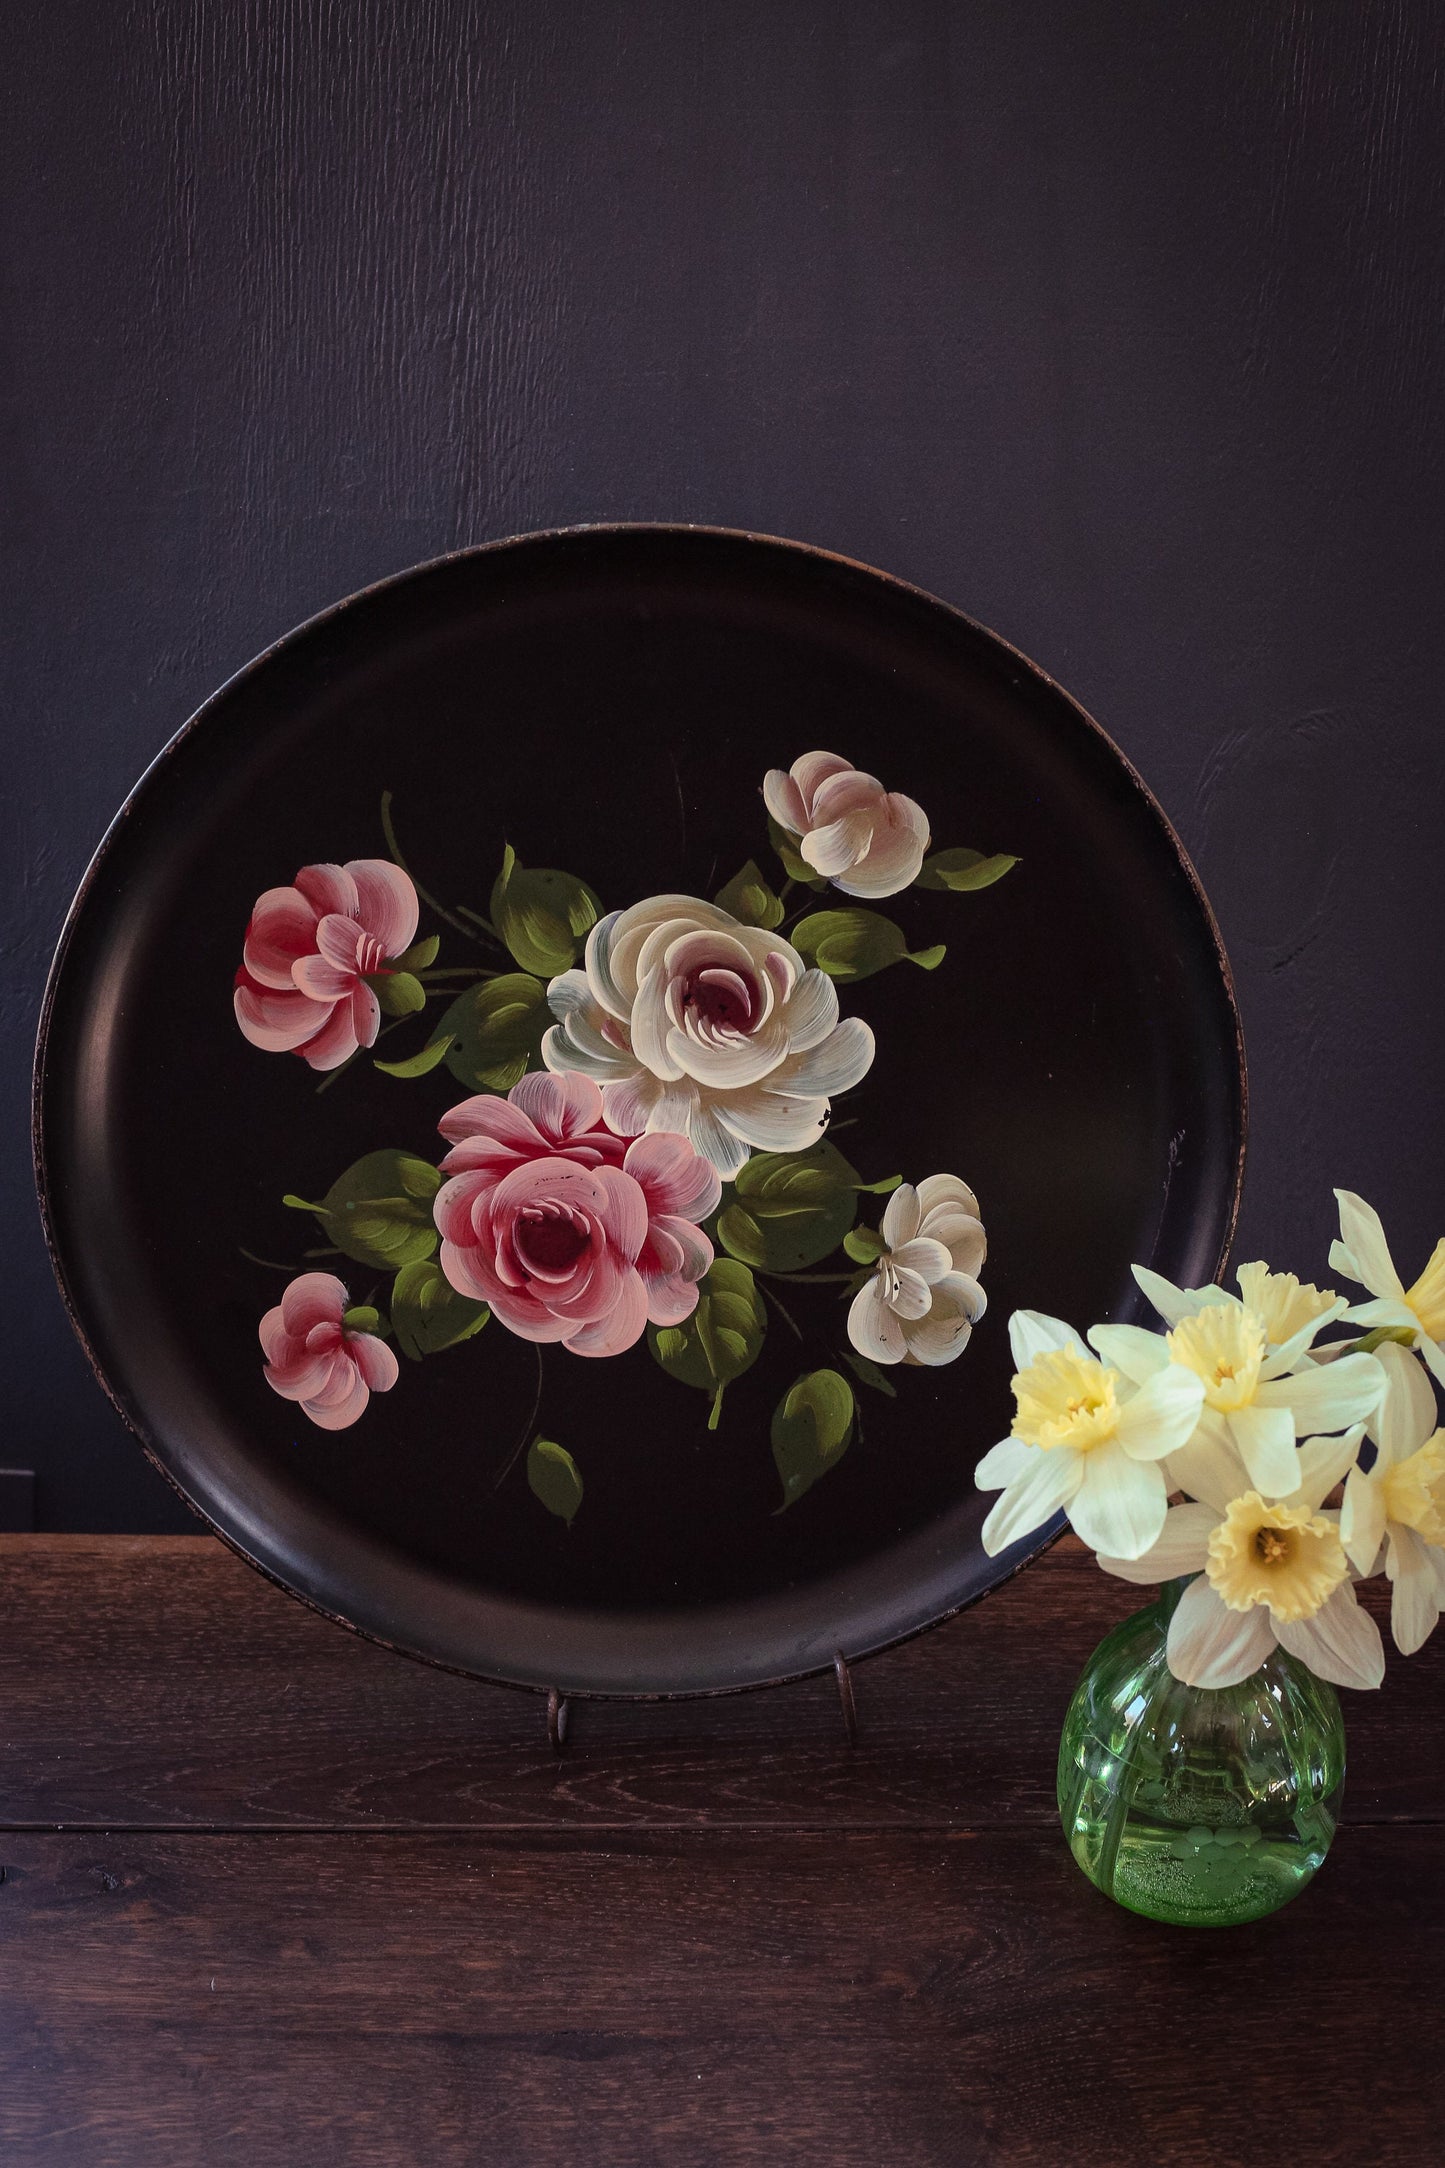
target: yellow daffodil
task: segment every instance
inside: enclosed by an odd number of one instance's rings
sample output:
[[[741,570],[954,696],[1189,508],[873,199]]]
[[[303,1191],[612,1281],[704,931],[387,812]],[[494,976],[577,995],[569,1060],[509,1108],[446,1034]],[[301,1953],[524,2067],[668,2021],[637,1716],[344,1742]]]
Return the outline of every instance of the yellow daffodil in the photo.
[[[1155,1543],[1164,1524],[1168,1493],[1161,1465],[1195,1430],[1204,1394],[1200,1381],[1180,1367],[1167,1365],[1141,1383],[1100,1362],[1067,1324],[1035,1312],[1016,1312],[1010,1324],[1016,1408],[1011,1435],[990,1450],[976,1472],[980,1488],[1002,1491],[983,1526],[983,1546],[992,1555],[1041,1527],[1062,1509],[1084,1542],[1128,1558]]]
[[[1335,1190],[1340,1212],[1340,1236],[1330,1250],[1330,1268],[1365,1287],[1374,1299],[1351,1307],[1344,1314],[1350,1321],[1370,1328],[1393,1327],[1414,1332],[1416,1347],[1438,1382],[1445,1385],[1445,1237],[1438,1241],[1422,1272],[1409,1288],[1405,1288],[1393,1261],[1378,1213],[1352,1192]]]
[[[1416,1358],[1400,1345],[1387,1343],[1378,1352],[1388,1379],[1387,1395],[1369,1425],[1377,1455],[1370,1471],[1355,1467],[1347,1477],[1340,1532],[1352,1565],[1365,1577],[1377,1571],[1383,1547],[1385,1570],[1392,1585],[1391,1620],[1393,1638],[1403,1654],[1414,1654],[1434,1630],[1445,1602],[1445,1431],[1436,1426],[1436,1403],[1429,1379]]]
[[[1209,1468],[1225,1470],[1237,1489],[1253,1487],[1268,1499],[1286,1496],[1296,1482],[1295,1440],[1305,1434],[1341,1430],[1368,1417],[1384,1390],[1384,1376],[1371,1354],[1352,1353],[1325,1367],[1310,1361],[1311,1344],[1320,1327],[1341,1313],[1344,1301],[1263,1268],[1243,1267],[1240,1279],[1263,1306],[1261,1310],[1219,1288],[1183,1291],[1136,1266],[1135,1275],[1173,1329],[1165,1336],[1126,1324],[1097,1326],[1087,1336],[1101,1358],[1140,1386],[1169,1364],[1200,1379],[1203,1405],[1195,1434],[1171,1457],[1167,1472],[1171,1487],[1201,1497],[1220,1480]],[[1270,1334],[1290,1327],[1288,1337],[1278,1342]]]
[[[1100,1554],[1100,1565],[1129,1581],[1147,1583],[1195,1574],[1171,1618],[1167,1647],[1170,1668],[1185,1684],[1222,1688],[1251,1676],[1277,1644],[1338,1685],[1378,1687],[1384,1674],[1383,1650],[1376,1622],[1357,1605],[1337,1514],[1323,1510],[1324,1497],[1355,1467],[1364,1425],[1357,1425],[1341,1438],[1312,1438],[1293,1453],[1297,1483],[1288,1496],[1268,1500],[1253,1488],[1232,1495],[1210,1483],[1197,1502],[1171,1508],[1157,1544],[1135,1559]]]
[[[1166,1324],[1170,1327],[1212,1305],[1245,1306],[1259,1319],[1271,1350],[1278,1350],[1298,1340],[1305,1349],[1321,1329],[1347,1311],[1346,1299],[1287,1273],[1274,1273],[1263,1261],[1243,1264],[1235,1272],[1241,1295],[1215,1285],[1183,1290],[1148,1268],[1134,1265],[1133,1276]]]

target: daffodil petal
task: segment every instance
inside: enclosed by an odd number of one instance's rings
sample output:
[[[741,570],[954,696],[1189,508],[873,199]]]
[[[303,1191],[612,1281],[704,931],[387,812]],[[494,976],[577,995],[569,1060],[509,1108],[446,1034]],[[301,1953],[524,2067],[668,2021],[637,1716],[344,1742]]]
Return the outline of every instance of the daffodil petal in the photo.
[[[1343,1314],[1348,1306],[1343,1298],[1337,1298],[1329,1309],[1312,1318],[1289,1339],[1271,1351],[1262,1367],[1261,1374],[1266,1380],[1291,1371],[1306,1355],[1320,1331]]]
[[[1192,1502],[1168,1509],[1161,1536],[1149,1550],[1132,1560],[1099,1554],[1097,1562],[1104,1570],[1137,1585],[1151,1585],[1202,1571],[1208,1558],[1208,1538],[1221,1519],[1218,1511],[1207,1505]]]
[[[1418,1337],[1419,1352],[1439,1384],[1445,1387],[1445,1349],[1421,1331]]]
[[[1365,1577],[1371,1575],[1376,1569],[1386,1529],[1386,1516],[1382,1486],[1373,1472],[1368,1473],[1356,1465],[1347,1476],[1340,1521],[1341,1542],[1354,1568]]]
[[[983,1524],[982,1541],[986,1553],[992,1556],[1045,1525],[1071,1498],[1081,1478],[1081,1456],[1064,1450],[1046,1451],[1040,1448],[1029,1449],[1037,1456],[1033,1464],[1003,1491]]]
[[[1011,1435],[991,1447],[980,1462],[975,1472],[976,1487],[990,1490],[1003,1488],[1021,1476],[1041,1449]]]
[[[1365,1430],[1362,1424],[1356,1425],[1339,1437],[1311,1437],[1300,1446],[1297,1456],[1298,1479],[1296,1496],[1314,1512],[1319,1511],[1326,1496],[1340,1483],[1345,1481],[1356,1465]]]
[[[1169,1667],[1176,1678],[1189,1685],[1220,1688],[1241,1682],[1261,1666],[1275,1645],[1276,1635],[1267,1610],[1259,1605],[1244,1613],[1230,1611],[1202,1573],[1183,1593],[1171,1620],[1166,1644]]]
[[[1352,1584],[1347,1581],[1338,1586],[1313,1617],[1290,1622],[1276,1621],[1274,1630],[1280,1645],[1310,1668],[1319,1677],[1340,1685],[1362,1689],[1377,1688],[1383,1680],[1385,1659],[1382,1641],[1375,1620],[1358,1605]]]
[[[1136,1460],[1157,1461],[1183,1447],[1196,1429],[1203,1400],[1203,1382],[1180,1366],[1166,1364],[1121,1405],[1116,1436],[1122,1446]]]
[[[1231,1437],[1254,1487],[1267,1499],[1289,1496],[1299,1485],[1299,1467],[1295,1444],[1295,1420],[1288,1408],[1253,1405],[1230,1411],[1227,1417]]]
[[[1379,1450],[1381,1459],[1386,1465],[1405,1459],[1424,1443],[1436,1427],[1436,1402],[1429,1378],[1417,1357],[1397,1343],[1384,1342],[1374,1355],[1386,1373],[1386,1394],[1369,1419],[1369,1431]]]
[[[1087,1353],[1077,1333],[1064,1322],[1037,1311],[1019,1310],[1014,1312],[1009,1325],[1010,1345],[1015,1369],[1021,1371],[1028,1368],[1038,1355],[1058,1350],[1069,1350],[1081,1354]]]
[[[1335,1193],[1340,1215],[1340,1239],[1331,1246],[1329,1262],[1331,1268],[1367,1287],[1374,1295],[1400,1297],[1404,1290],[1392,1259],[1379,1215],[1356,1194],[1336,1188]]]
[[[1313,1367],[1301,1373],[1263,1383],[1256,1389],[1255,1406],[1273,1409],[1289,1408],[1297,1434],[1335,1431],[1367,1419],[1377,1405],[1385,1386],[1385,1373],[1374,1356],[1361,1353],[1347,1356],[1326,1366]]]
[[[1188,1290],[1180,1288],[1149,1268],[1135,1264],[1130,1268],[1135,1281],[1166,1325],[1172,1327],[1185,1317],[1197,1314],[1211,1295],[1217,1299],[1234,1300],[1219,1288]]]
[[[1431,1554],[1433,1549],[1415,1530],[1397,1525],[1392,1531],[1386,1570],[1392,1584],[1391,1629],[1396,1645],[1405,1656],[1415,1654],[1433,1632],[1440,1615],[1439,1588]]]
[[[1231,1501],[1250,1487],[1250,1481],[1224,1417],[1205,1405],[1193,1436],[1170,1456],[1165,1469],[1171,1489],[1180,1489],[1223,1513]]]
[[[1419,1323],[1415,1314],[1403,1300],[1386,1297],[1352,1305],[1342,1313],[1344,1322],[1365,1326],[1371,1330],[1381,1327],[1395,1327],[1418,1333]]]
[[[1100,1357],[1133,1383],[1140,1385],[1170,1363],[1169,1352],[1163,1336],[1144,1328],[1122,1324],[1094,1326],[1088,1333],[1089,1343]]]
[[[1082,1469],[1081,1482],[1066,1508],[1074,1531],[1093,1549],[1123,1559],[1136,1558],[1156,1543],[1163,1529],[1167,1508],[1167,1492],[1162,1474],[1155,1464],[1132,1459],[1114,1439],[1079,1457]]]

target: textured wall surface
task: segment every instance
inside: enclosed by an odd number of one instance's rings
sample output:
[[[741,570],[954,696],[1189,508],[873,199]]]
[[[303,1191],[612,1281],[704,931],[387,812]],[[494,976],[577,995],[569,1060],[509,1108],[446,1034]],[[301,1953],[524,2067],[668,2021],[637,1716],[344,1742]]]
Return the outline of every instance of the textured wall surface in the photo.
[[[1077,7],[1068,0],[735,0],[725,8],[569,0],[147,0],[6,11],[0,408],[5,788],[0,820],[0,1125],[7,1260],[2,1461],[37,1467],[40,1526],[164,1528],[188,1523],[93,1386],[54,1293],[31,1196],[25,1128],[30,1046],[48,956],[85,860],[136,775],[210,689],[286,627],[359,584],[457,545],[557,523],[630,516],[745,525],[823,543],[919,581],[1004,633],[1078,694],[1143,770],[1194,852],[1235,962],[1251,1059],[1254,1127],[1240,1252],[1322,1274],[1335,1181],[1377,1200],[1408,1264],[1445,1228],[1440,883],[1445,234],[1439,14],[1426,4]]]

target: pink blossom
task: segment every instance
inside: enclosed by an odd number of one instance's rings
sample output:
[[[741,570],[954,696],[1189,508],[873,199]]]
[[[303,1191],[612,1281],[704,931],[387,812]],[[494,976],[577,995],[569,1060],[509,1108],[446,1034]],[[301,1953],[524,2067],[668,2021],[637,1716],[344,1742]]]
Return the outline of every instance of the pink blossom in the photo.
[[[392,1350],[376,1334],[346,1329],[347,1289],[337,1277],[313,1271],[299,1276],[288,1285],[280,1304],[265,1314],[258,1334],[266,1357],[265,1379],[281,1397],[297,1402],[312,1422],[329,1431],[349,1427],[364,1413],[372,1391],[388,1391],[398,1379],[398,1362]]]
[[[843,756],[817,750],[798,757],[789,771],[769,770],[764,783],[764,800],[773,819],[792,837],[803,860],[845,894],[878,898],[897,893],[916,880],[930,841],[929,822],[920,805],[901,793],[887,791],[875,777],[854,769]]]
[[[536,1343],[559,1341],[576,1354],[607,1357],[634,1345],[647,1323],[675,1326],[692,1313],[714,1249],[698,1225],[720,1202],[720,1177],[681,1135],[657,1132],[628,1141],[602,1127],[602,1090],[588,1076],[533,1073],[524,1077],[505,1098],[481,1094],[452,1109],[438,1126],[453,1147],[441,1165],[447,1179],[434,1201],[442,1270],[457,1291],[486,1302],[509,1330]]]
[[[235,981],[234,1006],[241,1031],[250,1043],[267,1051],[295,1051],[316,1070],[332,1070],[378,1036],[381,1009],[367,978],[388,975],[416,937],[418,901],[410,877],[388,861],[356,860],[345,865],[319,864],[303,867],[292,886],[270,889],[258,897],[245,938],[244,959]]]

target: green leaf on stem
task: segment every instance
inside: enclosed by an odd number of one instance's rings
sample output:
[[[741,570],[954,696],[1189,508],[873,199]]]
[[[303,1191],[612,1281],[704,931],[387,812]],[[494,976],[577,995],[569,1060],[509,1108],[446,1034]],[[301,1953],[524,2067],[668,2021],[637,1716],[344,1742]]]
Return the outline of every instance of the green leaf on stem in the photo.
[[[982,890],[999,880],[1019,862],[1017,856],[1005,854],[986,855],[975,850],[956,848],[936,852],[926,859],[914,885],[923,889],[965,892]]]
[[[441,1019],[437,1031],[450,1040],[443,1054],[453,1075],[472,1090],[509,1091],[529,1069],[541,1067],[541,1040],[555,1019],[547,1003],[545,985],[527,973],[509,973],[471,987],[452,1003]]]
[[[420,1052],[408,1059],[392,1062],[376,1060],[373,1065],[382,1072],[401,1079],[413,1079],[426,1074],[439,1065],[454,1041],[454,1034],[448,1033],[430,1041]]]
[[[440,936],[431,935],[415,943],[401,955],[394,959],[394,968],[398,971],[418,973],[428,968],[434,963],[440,947]]]
[[[314,1213],[333,1244],[347,1256],[363,1264],[392,1271],[431,1256],[439,1243],[431,1206],[442,1179],[435,1165],[393,1149],[367,1154],[341,1175],[318,1204],[287,1193],[282,1202],[289,1207]]]
[[[826,877],[818,873],[801,857],[796,839],[770,815],[767,822],[770,844],[783,866],[787,879],[820,891],[827,885]]]
[[[379,1312],[371,1305],[354,1305],[343,1311],[341,1322],[343,1332],[383,1335],[386,1330],[382,1323]]]
[[[595,893],[577,877],[554,869],[525,869],[507,844],[501,870],[494,885],[490,905],[491,919],[519,966],[545,980],[564,972],[576,962],[586,935],[602,913]]]
[[[885,1253],[887,1245],[880,1233],[870,1227],[857,1226],[844,1237],[843,1245],[845,1252],[854,1262],[866,1265],[874,1262]]]
[[[754,1268],[783,1273],[801,1270],[831,1255],[856,1220],[858,1175],[836,1147],[825,1139],[800,1152],[754,1154],[736,1175],[733,1198],[717,1219],[717,1236],[723,1247],[734,1257]]]
[[[717,1428],[724,1388],[755,1363],[766,1335],[767,1315],[751,1271],[742,1263],[725,1256],[716,1260],[700,1284],[698,1306],[680,1326],[648,1328],[650,1351],[670,1377],[712,1395],[713,1405],[708,1428]]]
[[[532,1491],[549,1513],[562,1520],[570,1527],[581,1504],[583,1495],[583,1481],[572,1455],[559,1444],[538,1436],[529,1447],[526,1464],[527,1480]]]
[[[806,960],[840,982],[855,982],[869,977],[899,961],[908,960],[927,970],[935,969],[947,953],[942,943],[914,952],[909,950],[901,927],[881,914],[861,907],[815,912],[802,919],[792,932],[793,944]]]
[[[896,1389],[882,1369],[871,1360],[849,1350],[845,1357],[850,1367],[862,1382],[889,1397],[897,1398]]]
[[[783,904],[764,877],[756,862],[750,859],[742,869],[714,898],[716,905],[745,925],[771,930],[779,926],[784,916]]]
[[[402,1017],[419,1012],[426,1006],[426,992],[419,979],[410,972],[398,970],[394,972],[371,974],[367,980],[377,998],[382,1013],[390,1017]]]
[[[491,1316],[487,1305],[462,1295],[452,1288],[434,1257],[407,1265],[395,1275],[390,1300],[390,1318],[399,1346],[408,1357],[418,1360],[464,1342],[481,1330]]]
[[[772,1454],[784,1490],[781,1512],[801,1498],[842,1457],[852,1436],[855,1408],[853,1389],[845,1378],[836,1370],[824,1369],[805,1374],[789,1390],[774,1412],[771,1429]]]

